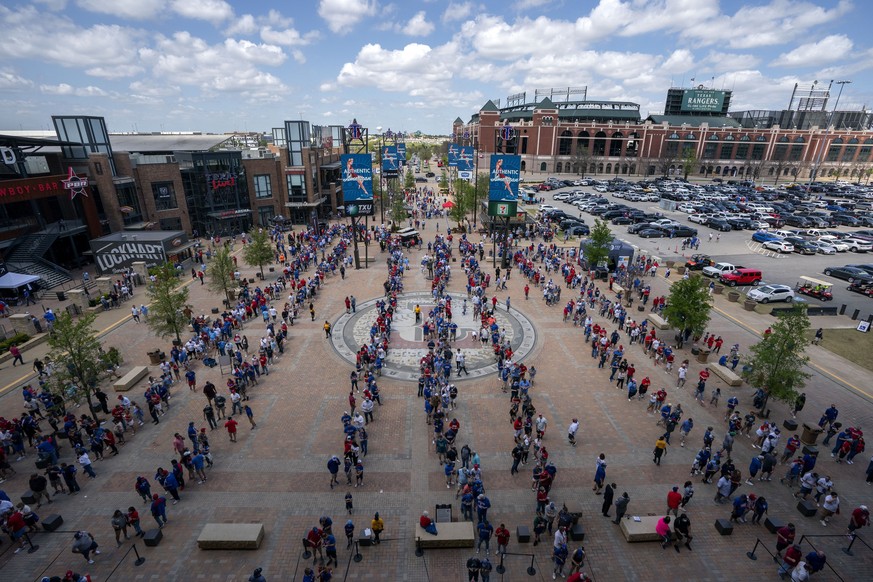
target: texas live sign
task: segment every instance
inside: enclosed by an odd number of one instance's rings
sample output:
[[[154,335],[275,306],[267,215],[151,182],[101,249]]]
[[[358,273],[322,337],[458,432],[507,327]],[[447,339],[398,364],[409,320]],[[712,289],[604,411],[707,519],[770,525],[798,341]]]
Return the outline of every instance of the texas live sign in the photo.
[[[681,108],[682,112],[721,112],[723,107],[726,94],[724,91],[695,89],[693,90],[686,90],[683,94]]]
[[[350,216],[372,216],[374,212],[372,173],[372,154],[345,154],[341,156],[343,197],[346,213]]]

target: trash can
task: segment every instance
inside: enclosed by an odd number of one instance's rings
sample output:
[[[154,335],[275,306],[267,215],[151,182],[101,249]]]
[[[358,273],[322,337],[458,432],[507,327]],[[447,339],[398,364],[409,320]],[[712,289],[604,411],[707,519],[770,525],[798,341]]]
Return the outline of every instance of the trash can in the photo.
[[[706,349],[700,349],[696,357],[697,361],[701,363],[706,363],[711,352],[710,350]]]
[[[56,293],[58,302],[59,301],[64,301],[67,299],[66,295],[64,291],[57,291]]]
[[[159,365],[161,362],[161,350],[155,350],[154,351],[146,352],[150,360],[150,365]]]
[[[815,445],[818,437],[824,430],[816,425],[811,425],[807,423],[803,423],[803,430],[800,439],[804,445]]]

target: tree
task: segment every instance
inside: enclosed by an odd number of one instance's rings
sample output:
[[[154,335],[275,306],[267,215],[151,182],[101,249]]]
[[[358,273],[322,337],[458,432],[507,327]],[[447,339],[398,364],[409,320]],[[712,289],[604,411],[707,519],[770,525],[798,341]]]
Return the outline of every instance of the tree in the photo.
[[[231,300],[230,291],[236,286],[234,275],[236,269],[231,256],[229,247],[222,245],[213,255],[210,265],[208,267],[207,272],[210,278],[208,286],[211,290],[218,293],[222,293],[227,300]]]
[[[454,181],[453,187],[454,191],[453,204],[449,211],[449,216],[458,223],[459,228],[466,218],[468,213],[474,206],[474,199],[475,189],[473,185],[465,180],[459,179]]]
[[[588,265],[589,270],[593,269],[603,262],[607,261],[609,253],[609,248],[613,238],[611,231],[608,225],[605,221],[599,219],[595,219],[594,226],[591,231],[583,253]]]
[[[151,303],[149,313],[147,317],[147,324],[156,334],[163,338],[174,337],[177,341],[181,341],[181,333],[188,323],[188,319],[182,311],[188,306],[189,292],[188,286],[179,286],[178,274],[176,269],[171,263],[165,263],[157,267],[155,282],[150,282],[147,288],[147,294]]]
[[[684,149],[681,161],[684,179],[687,180],[689,174],[692,173],[697,165],[698,161],[695,150],[690,147]]]
[[[702,335],[709,321],[712,298],[710,297],[707,283],[702,277],[694,276],[686,279],[682,279],[672,284],[666,305],[663,310],[663,315],[667,322],[683,336],[688,329],[695,336]]]
[[[588,169],[591,157],[589,148],[587,144],[579,143],[576,147],[572,159],[575,170],[577,174],[585,175]]]
[[[447,173],[445,169],[443,169],[439,178],[438,185],[440,189],[448,189],[449,183]]]
[[[251,266],[259,268],[262,280],[264,276],[263,269],[265,265],[270,264],[274,257],[274,252],[269,232],[267,230],[259,228],[253,228],[248,235],[248,241],[243,248],[243,257],[247,263]]]
[[[391,202],[389,209],[389,215],[394,224],[395,228],[399,227],[409,216],[406,207],[404,194],[397,193],[392,195]]]
[[[54,364],[55,373],[48,380],[50,391],[64,398],[71,397],[77,401],[83,396],[87,402],[93,419],[99,422],[93,409],[92,396],[97,389],[101,379],[109,374],[108,368],[119,363],[119,357],[116,350],[111,354],[104,352],[93,325],[97,314],[88,313],[75,320],[68,312],[62,312],[57,318],[54,325],[54,333],[50,334],[47,341],[50,347],[49,356]]]
[[[776,321],[771,327],[772,332],[763,336],[761,340],[750,348],[751,356],[746,361],[744,376],[751,385],[764,391],[766,397],[792,403],[796,400],[799,390],[810,376],[804,369],[809,359],[804,353],[809,342],[807,334],[810,324],[805,308],[795,304],[791,310],[778,316]],[[761,407],[766,405],[766,399]]]
[[[407,170],[404,177],[404,187],[407,189],[411,189],[415,188],[415,179],[414,174],[411,167],[407,167]]]

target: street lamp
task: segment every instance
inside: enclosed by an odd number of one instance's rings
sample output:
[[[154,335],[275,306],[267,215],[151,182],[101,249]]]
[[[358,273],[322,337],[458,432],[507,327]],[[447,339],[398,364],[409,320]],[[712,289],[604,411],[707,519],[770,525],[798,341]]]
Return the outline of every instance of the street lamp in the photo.
[[[835,104],[828,117],[826,130],[822,139],[820,147],[807,185],[807,192],[810,193],[812,182],[818,177],[818,173],[824,151],[828,144],[828,139],[833,120],[834,115],[837,109],[843,89],[846,84],[851,84],[852,80],[835,81],[840,86]]]

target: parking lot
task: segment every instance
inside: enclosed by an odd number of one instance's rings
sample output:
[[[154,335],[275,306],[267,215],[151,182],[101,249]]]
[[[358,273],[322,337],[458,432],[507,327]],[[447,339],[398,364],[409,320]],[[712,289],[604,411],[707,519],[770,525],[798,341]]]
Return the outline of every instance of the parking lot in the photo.
[[[546,203],[575,217],[579,217],[590,227],[598,217],[567,202],[555,200],[555,195],[567,192],[581,192],[607,199],[610,204],[621,204],[630,209],[674,220],[683,226],[696,229],[700,243],[699,250],[682,249],[682,237],[645,238],[628,232],[628,225],[609,225],[616,237],[627,242],[642,252],[667,260],[688,257],[695,253],[704,253],[711,256],[713,260],[761,270],[763,274],[763,283],[778,283],[795,287],[803,276],[812,277],[832,284],[833,306],[840,308],[845,305],[845,313],[851,317],[856,309],[861,320],[873,314],[873,298],[847,290],[848,281],[823,274],[826,269],[851,264],[873,264],[873,253],[844,251],[833,254],[803,254],[770,250],[761,243],[751,240],[755,231],[750,229],[723,231],[689,220],[689,213],[678,210],[668,210],[665,206],[678,206],[683,203],[662,199],[658,201],[638,201],[616,197],[616,191],[596,192],[593,185],[583,186],[566,186],[539,194]],[[835,226],[822,228],[821,230],[845,233],[866,229],[862,227]],[[807,230],[789,226],[780,226],[781,230]],[[817,299],[807,299],[811,304],[818,304]],[[769,232],[776,231],[776,227],[768,227]]]

